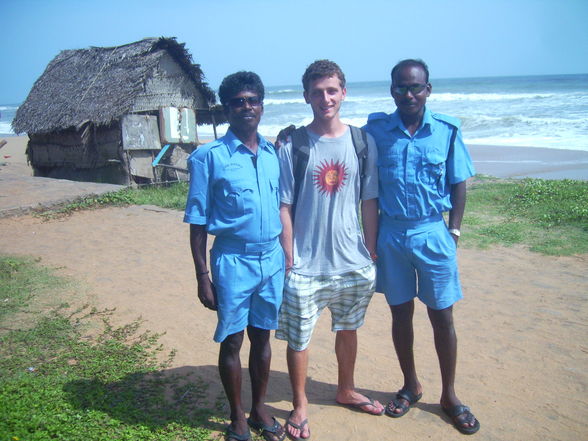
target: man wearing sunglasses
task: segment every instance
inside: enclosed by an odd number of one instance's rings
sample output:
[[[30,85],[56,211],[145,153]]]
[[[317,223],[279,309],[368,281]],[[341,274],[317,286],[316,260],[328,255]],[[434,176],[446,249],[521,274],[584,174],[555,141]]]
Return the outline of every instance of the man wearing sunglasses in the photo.
[[[374,136],[378,149],[380,192],[379,196],[380,222],[377,250],[378,260],[377,291],[385,293],[392,315],[393,340],[405,383],[385,409],[387,416],[397,418],[403,416],[422,396],[423,388],[417,377],[413,352],[413,317],[415,296],[425,303],[434,332],[435,345],[440,365],[442,382],[441,405],[459,431],[466,434],[475,433],[481,426],[468,407],[463,405],[456,394],[454,386],[457,350],[457,341],[453,322],[452,307],[462,296],[457,266],[456,251],[466,199],[466,180],[475,174],[471,159],[463,142],[457,119],[432,112],[425,106],[432,89],[427,65],[421,60],[408,60],[400,61],[392,70],[391,93],[398,109],[392,114],[378,113],[369,115],[365,129]],[[447,226],[443,217],[443,212],[449,212]]]
[[[268,441],[282,441],[285,436],[284,428],[268,413],[265,402],[271,359],[270,330],[276,329],[284,282],[284,255],[279,240],[281,225],[279,214],[279,166],[274,147],[257,132],[263,109],[264,87],[259,77],[253,72],[238,72],[225,78],[219,87],[219,96],[230,125],[226,135],[195,150],[189,158],[190,184],[184,221],[190,224],[190,241],[198,285],[198,296],[204,307],[217,311],[218,320],[214,340],[220,343],[219,372],[230,406],[230,424],[227,430],[227,439],[234,441],[250,440],[250,427],[257,431]],[[252,391],[252,405],[249,418],[245,417],[241,397],[241,366],[239,353],[243,341],[245,327],[250,341],[249,366]],[[216,236],[210,255],[212,280],[206,262],[207,233]]]

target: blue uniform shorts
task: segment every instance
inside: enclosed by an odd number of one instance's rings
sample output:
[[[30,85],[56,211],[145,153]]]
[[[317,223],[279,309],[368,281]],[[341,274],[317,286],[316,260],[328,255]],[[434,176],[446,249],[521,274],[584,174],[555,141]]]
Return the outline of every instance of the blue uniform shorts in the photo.
[[[435,310],[445,309],[463,297],[457,268],[456,245],[441,215],[418,221],[397,220],[381,215],[377,248],[377,280],[376,291],[385,293],[388,304],[393,306],[403,304],[417,297],[429,307]]]
[[[244,330],[248,325],[262,329],[272,330],[277,328],[278,320],[278,314],[282,301],[285,262],[282,247],[277,239],[270,242],[259,244],[250,244],[217,238],[212,248],[210,257],[211,263],[212,281],[216,289],[218,307],[217,312],[218,322],[213,341],[222,342],[228,336]]]

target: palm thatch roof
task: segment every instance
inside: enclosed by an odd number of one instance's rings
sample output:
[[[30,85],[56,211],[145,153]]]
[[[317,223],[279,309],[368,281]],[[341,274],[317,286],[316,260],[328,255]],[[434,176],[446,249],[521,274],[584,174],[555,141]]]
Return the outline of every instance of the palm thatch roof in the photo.
[[[204,80],[204,75],[199,64],[192,64],[192,58],[182,43],[178,43],[175,38],[162,38],[146,38],[140,41],[116,47],[91,47],[87,49],[71,50],[63,50],[50,62],[45,71],[35,83],[26,100],[19,108],[12,123],[15,133],[45,133],[80,126],[89,121],[97,125],[108,125],[131,111],[136,97],[144,91],[146,83],[155,73],[159,62],[164,53],[169,54],[180,66],[203,96],[205,102],[198,102],[198,107],[207,109],[216,103],[215,93]],[[198,112],[198,124],[210,123],[210,112]],[[216,122],[222,122],[222,117],[218,112],[220,106],[216,106]]]

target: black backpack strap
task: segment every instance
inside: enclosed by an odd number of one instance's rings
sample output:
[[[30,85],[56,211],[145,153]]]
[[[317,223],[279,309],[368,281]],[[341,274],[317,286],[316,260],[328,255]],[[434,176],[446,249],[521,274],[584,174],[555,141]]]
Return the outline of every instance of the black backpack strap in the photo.
[[[353,143],[358,160],[358,166],[360,182],[360,196],[363,192],[363,180],[365,176],[366,172],[365,170],[367,162],[368,150],[367,134],[364,129],[349,125],[350,129]]]
[[[295,130],[291,133],[292,143],[292,165],[294,180],[294,192],[292,202],[292,216],[294,219],[296,204],[298,199],[300,187],[305,175],[309,159],[310,149],[310,142],[306,128],[303,126]]]

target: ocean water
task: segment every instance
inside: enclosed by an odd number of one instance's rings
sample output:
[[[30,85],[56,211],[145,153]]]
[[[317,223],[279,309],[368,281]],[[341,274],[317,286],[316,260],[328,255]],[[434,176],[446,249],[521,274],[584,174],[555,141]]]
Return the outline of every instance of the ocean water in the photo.
[[[462,122],[462,131],[467,144],[543,147],[561,149],[588,150],[588,74],[565,75],[446,79],[431,79],[433,90],[427,102],[428,108],[433,111],[459,117]],[[312,116],[311,108],[304,102],[301,85],[267,87],[263,115],[259,130],[263,135],[273,137],[282,128],[290,124],[300,125],[310,123]],[[368,113],[382,111],[390,113],[396,109],[389,92],[389,81],[347,83],[347,97],[342,107],[341,116],[345,122],[360,126],[366,123]],[[18,105],[0,105],[0,134],[12,133],[10,123]],[[200,126],[198,130],[199,138],[212,138],[213,131],[211,126]],[[218,126],[217,132],[220,136],[226,131],[227,125]]]
[[[14,117],[18,108],[19,104],[0,104],[0,136],[11,136],[15,134],[12,130],[11,125],[12,120]]]

